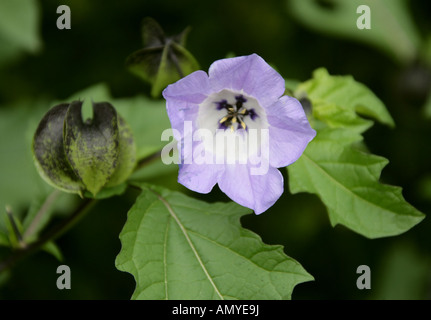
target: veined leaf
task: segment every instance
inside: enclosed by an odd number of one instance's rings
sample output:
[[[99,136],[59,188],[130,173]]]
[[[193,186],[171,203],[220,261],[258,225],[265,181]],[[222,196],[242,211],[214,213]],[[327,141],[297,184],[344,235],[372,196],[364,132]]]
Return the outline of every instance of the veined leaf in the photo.
[[[281,246],[270,246],[263,243],[258,235],[240,227],[239,218],[250,211],[234,203],[216,203],[210,204],[158,187],[141,184],[142,192],[129,212],[127,221],[120,235],[122,249],[116,260],[116,265],[119,270],[129,272],[134,275],[137,284],[132,299],[289,299],[296,284],[313,279],[299,263],[284,254]]]
[[[367,237],[372,238],[395,235],[405,232],[423,219],[424,215],[407,203],[402,196],[401,188],[382,184],[379,182],[381,171],[388,162],[385,158],[362,152],[352,147],[354,143],[362,142],[362,133],[372,125],[372,121],[361,118],[359,114],[367,116],[390,126],[394,125],[393,120],[382,102],[365,86],[357,82],[350,76],[332,76],[322,67],[313,73],[313,78],[299,85],[296,91],[298,97],[306,96],[312,102],[312,124],[317,131],[317,135],[297,162],[288,167],[290,189],[292,193],[303,192],[310,192],[318,195],[327,208],[332,225],[341,224]]]
[[[338,137],[352,137],[352,133],[345,129],[327,129],[318,132],[316,137],[308,146],[304,153],[298,161],[288,167],[290,189],[292,193],[305,192],[317,194],[328,209],[331,225],[341,224],[369,238],[374,238],[401,234],[411,228],[423,219],[424,215],[406,202],[402,195],[401,188],[379,183],[380,173],[388,161],[384,158],[359,151],[351,147],[348,139],[338,139]]]
[[[392,127],[395,125],[393,119],[380,99],[369,89],[364,85],[354,80],[352,76],[336,76],[330,75],[325,68],[319,68],[313,72],[313,78],[299,85],[296,91],[295,95],[300,97],[306,94],[308,98],[312,101],[313,109],[313,114],[316,118],[325,122],[333,127],[357,126],[361,127],[363,132],[371,125],[358,116],[357,113],[373,118],[382,123]],[[334,126],[334,122],[338,124]]]

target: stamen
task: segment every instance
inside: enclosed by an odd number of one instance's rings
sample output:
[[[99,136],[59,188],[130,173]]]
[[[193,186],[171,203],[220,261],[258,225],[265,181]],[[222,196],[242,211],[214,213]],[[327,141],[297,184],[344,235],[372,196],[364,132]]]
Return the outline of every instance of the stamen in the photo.
[[[225,124],[227,123],[219,123],[218,129],[221,129],[225,130],[229,127]]]
[[[251,110],[246,110],[248,111],[248,115],[250,115],[251,119],[254,121],[256,117],[257,119],[258,115],[255,111],[254,109],[249,109]]]
[[[228,113],[224,117],[219,120],[219,129],[226,129],[230,127],[231,132],[235,131],[235,123],[236,125],[236,129],[242,129],[247,130],[247,126],[244,120],[245,116],[250,116],[251,120],[255,120],[258,115],[253,108],[247,109],[244,104],[248,101],[242,94],[235,96],[236,104],[229,104],[227,100],[223,99],[219,101],[214,102],[217,106],[217,110],[225,109]]]
[[[227,100],[223,99],[225,100],[218,101],[220,102],[215,102],[217,105],[217,110],[225,109],[232,108],[232,106],[227,103]]]
[[[219,123],[223,123],[229,119],[229,116],[226,116],[222,118],[219,122]]]
[[[236,104],[237,110],[240,110],[245,102],[248,100],[246,99],[245,99],[243,95],[237,95],[239,96],[235,96],[236,102],[237,100]]]

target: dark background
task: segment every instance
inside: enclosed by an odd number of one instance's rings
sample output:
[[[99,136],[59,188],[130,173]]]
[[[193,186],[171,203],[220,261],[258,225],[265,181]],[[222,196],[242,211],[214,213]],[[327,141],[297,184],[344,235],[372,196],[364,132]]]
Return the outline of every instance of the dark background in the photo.
[[[25,97],[30,101],[42,97],[61,100],[86,87],[101,82],[107,83],[114,97],[127,97],[149,92],[149,87],[125,69],[124,62],[128,54],[142,47],[140,28],[142,18],[150,16],[156,19],[169,35],[178,33],[188,26],[192,27],[186,46],[205,71],[214,60],[223,58],[228,54],[243,55],[255,52],[274,65],[285,78],[307,81],[314,69],[323,66],[332,74],[352,74],[355,79],[367,85],[385,104],[395,120],[396,128],[392,129],[376,124],[365,134],[365,140],[372,153],[388,158],[390,162],[381,175],[383,182],[403,187],[405,199],[425,214],[431,211],[431,179],[430,152],[431,120],[424,116],[423,108],[431,85],[430,66],[421,60],[399,62],[366,44],[313,31],[298,22],[288,9],[285,1],[267,0],[171,1],[100,1],[70,1],[44,0],[38,2],[41,18],[40,30],[43,46],[36,54],[22,53],[9,63],[0,67],[0,104],[5,106]],[[331,227],[325,208],[316,196],[306,194],[290,195],[288,191],[288,177],[284,170],[286,184],[285,193],[275,206],[261,216],[250,215],[243,218],[243,225],[259,234],[267,244],[284,244],[286,254],[297,259],[316,281],[298,285],[293,293],[293,299],[431,299],[431,223],[428,218],[408,232],[398,237],[369,240],[341,226]],[[59,263],[53,256],[40,252],[19,263],[0,288],[0,299],[129,299],[134,289],[134,277],[115,269],[114,260],[120,249],[119,234],[125,222],[127,211],[133,203],[133,193],[101,202],[77,225],[57,241],[65,260]],[[431,37],[431,3],[426,1],[408,1],[412,19],[423,37]],[[363,264],[370,266],[372,273],[372,290],[358,290],[356,286],[356,268]],[[58,264],[66,264],[72,269],[72,289],[60,291],[56,286]],[[56,8],[63,3],[69,5],[72,13],[72,30],[58,30]],[[216,188],[209,196],[198,196],[208,201],[227,200]],[[317,1],[324,7],[330,7],[332,1]]]

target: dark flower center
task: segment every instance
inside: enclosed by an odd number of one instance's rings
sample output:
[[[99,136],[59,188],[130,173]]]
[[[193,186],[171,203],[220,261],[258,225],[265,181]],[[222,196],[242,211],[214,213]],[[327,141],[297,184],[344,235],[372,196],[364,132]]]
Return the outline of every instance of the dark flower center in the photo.
[[[241,129],[246,130],[247,126],[244,120],[248,115],[254,121],[258,115],[253,108],[247,109],[244,105],[248,100],[242,95],[235,96],[236,101],[234,105],[228,103],[226,99],[220,100],[222,101],[215,102],[217,106],[217,110],[225,109],[228,114],[219,120],[219,129],[226,129],[230,127],[232,132],[235,130],[234,126],[236,125],[237,127],[236,129]]]

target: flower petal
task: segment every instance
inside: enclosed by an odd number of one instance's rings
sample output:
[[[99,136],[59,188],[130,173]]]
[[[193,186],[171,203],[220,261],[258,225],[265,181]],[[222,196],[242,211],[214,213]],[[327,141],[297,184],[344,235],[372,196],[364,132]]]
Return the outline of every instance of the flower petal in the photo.
[[[316,133],[311,127],[300,103],[297,99],[287,96],[283,96],[279,101],[267,109],[267,117],[269,125],[269,162],[271,166],[279,168],[287,166],[293,163],[301,156],[309,142],[315,137]]]
[[[285,91],[285,80],[256,53],[251,55],[219,60],[214,62],[209,69],[209,79],[211,87],[215,92],[225,89],[230,89],[238,91],[242,90],[249,95],[254,97],[260,102],[263,107],[274,103]]]
[[[180,133],[180,137],[176,136],[175,137],[178,141],[183,135],[184,127],[184,121],[195,121],[197,117],[199,104],[211,93],[208,76],[204,71],[197,71],[168,86],[163,92],[163,96],[166,100],[167,113],[171,122],[172,128],[178,130]]]
[[[221,190],[230,198],[234,201],[246,207],[253,209],[257,215],[258,214],[262,213],[272,206],[279,198],[283,192],[283,177],[278,169],[270,167],[267,173],[263,175],[250,175],[250,168],[246,165],[226,165],[225,170],[221,175],[218,183]]]
[[[201,193],[209,193],[217,182],[219,176],[223,169],[223,167],[219,165],[213,164],[214,165],[190,163],[192,164],[181,164],[179,169],[178,182],[180,183],[189,189]]]

